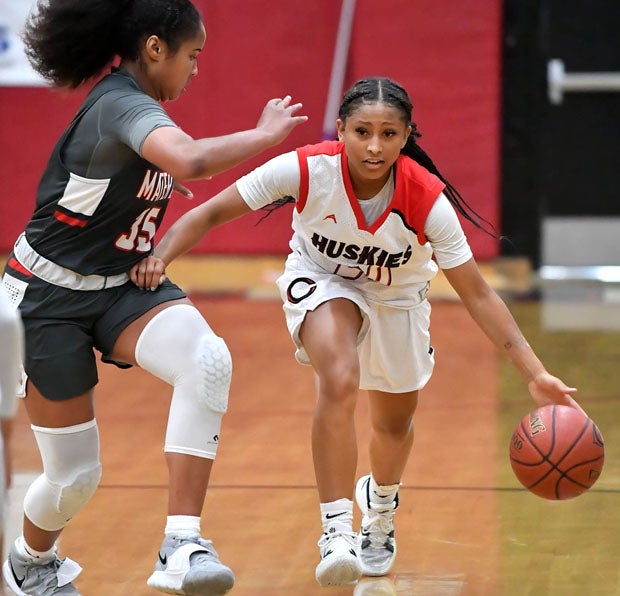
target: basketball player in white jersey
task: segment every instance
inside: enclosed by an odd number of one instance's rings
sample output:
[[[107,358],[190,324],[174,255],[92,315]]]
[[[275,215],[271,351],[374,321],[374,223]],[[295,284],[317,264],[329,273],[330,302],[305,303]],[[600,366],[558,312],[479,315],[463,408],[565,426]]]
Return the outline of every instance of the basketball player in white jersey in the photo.
[[[164,277],[165,266],[192,247],[209,229],[254,210],[274,208],[287,201],[294,201],[291,248],[283,275],[277,280],[298,362],[312,365],[318,378],[318,397],[313,420],[312,447],[323,528],[316,578],[321,586],[352,584],[363,574],[380,577],[391,570],[396,553],[393,519],[399,503],[398,488],[412,447],[414,434],[413,417],[420,392],[433,373],[434,355],[429,333],[430,305],[426,297],[429,283],[440,267],[478,325],[519,370],[538,406],[550,403],[577,405],[570,395],[577,391],[548,373],[523,336],[505,304],[482,277],[455,212],[481,227],[480,219],[442,175],[417,142],[418,132],[412,119],[412,104],[404,88],[386,78],[370,78],[358,82],[346,92],[337,120],[338,140],[324,142],[276,157],[179,219],[161,240],[153,255],[131,270],[132,279],[142,287],[156,287]],[[370,472],[355,483],[357,456],[354,413],[358,388],[367,390],[371,401]],[[363,515],[360,534],[352,530],[354,493]]]

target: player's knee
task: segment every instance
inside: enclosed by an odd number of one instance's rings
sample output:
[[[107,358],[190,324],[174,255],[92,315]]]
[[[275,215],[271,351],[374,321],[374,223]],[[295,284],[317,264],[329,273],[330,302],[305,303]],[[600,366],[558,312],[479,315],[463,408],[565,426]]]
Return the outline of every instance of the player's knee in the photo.
[[[98,463],[89,469],[79,472],[70,483],[59,487],[58,494],[57,509],[64,512],[69,515],[73,516],[79,511],[88,503],[95,492],[100,482],[102,473],[102,466]]]
[[[144,329],[137,343],[135,353],[137,362],[141,367],[176,387],[185,387],[187,395],[194,395],[199,404],[206,406],[218,413],[223,413],[227,410],[228,394],[232,371],[231,355],[223,339],[216,335],[196,308],[187,304],[179,304],[168,308],[157,314]]]
[[[223,339],[213,334],[207,334],[201,338],[198,344],[195,356],[196,370],[203,389],[200,393],[200,398],[210,409],[222,414],[226,412],[228,404],[228,399],[232,373],[232,362],[231,355],[227,346]]]
[[[55,531],[63,528],[72,517],[87,504],[98,486],[101,476],[101,465],[99,455],[99,437],[97,424],[94,419],[84,423],[67,427],[51,428],[32,425],[43,463],[43,474],[37,478],[29,488],[24,501],[25,515],[37,526],[48,531]]]
[[[99,484],[101,477],[101,465],[97,463],[90,468],[77,473],[71,478],[67,478],[66,481],[52,481],[45,473],[38,477],[29,488],[26,494],[24,502],[24,511],[27,518],[38,527],[48,531],[56,531],[62,529],[90,500]]]

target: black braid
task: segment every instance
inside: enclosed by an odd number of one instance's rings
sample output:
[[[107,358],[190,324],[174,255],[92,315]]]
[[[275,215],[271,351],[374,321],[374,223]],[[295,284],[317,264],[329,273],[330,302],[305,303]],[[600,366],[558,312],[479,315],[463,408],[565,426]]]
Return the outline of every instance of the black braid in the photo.
[[[360,105],[378,102],[393,106],[403,114],[403,119],[411,129],[410,135],[401,153],[411,158],[441,180],[446,186],[443,192],[457,212],[484,232],[498,239],[503,239],[492,224],[473,209],[463,198],[458,191],[441,173],[430,158],[417,142],[421,135],[412,119],[413,105],[405,89],[397,83],[387,78],[379,77],[373,77],[358,81],[346,92],[339,110],[339,119],[344,122]],[[286,204],[294,201],[293,197],[284,197],[263,208],[268,213],[260,219],[258,223],[276,209]]]
[[[361,104],[380,102],[390,105],[402,112],[404,121],[411,127],[411,133],[401,153],[411,158],[440,179],[446,186],[444,193],[459,214],[486,233],[496,238],[501,238],[492,224],[473,209],[463,198],[457,190],[441,173],[430,158],[416,141],[422,136],[412,118],[413,105],[405,89],[397,83],[387,78],[379,77],[373,77],[357,81],[346,93],[339,111],[339,118],[344,122]]]

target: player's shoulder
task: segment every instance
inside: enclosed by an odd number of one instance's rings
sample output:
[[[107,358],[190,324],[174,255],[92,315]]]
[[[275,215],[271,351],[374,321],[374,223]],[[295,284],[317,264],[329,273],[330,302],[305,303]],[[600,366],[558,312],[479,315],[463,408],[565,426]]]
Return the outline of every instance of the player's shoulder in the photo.
[[[344,152],[344,143],[337,141],[324,141],[316,144],[310,144],[297,148],[296,151],[299,156],[308,157],[322,155],[326,155],[331,156],[340,154]]]
[[[396,169],[398,182],[417,187],[420,190],[437,194],[445,188],[445,184],[435,175],[430,172],[423,166],[406,155],[401,154],[398,159]]]

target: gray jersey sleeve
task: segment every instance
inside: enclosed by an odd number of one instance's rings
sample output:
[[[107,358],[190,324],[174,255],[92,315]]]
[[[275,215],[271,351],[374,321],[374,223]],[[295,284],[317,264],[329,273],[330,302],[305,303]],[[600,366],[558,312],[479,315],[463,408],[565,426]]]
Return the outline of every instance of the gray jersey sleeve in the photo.
[[[142,145],[149,133],[159,127],[176,125],[157,101],[144,94],[131,93],[118,91],[105,94],[100,101],[100,112],[107,114],[106,122],[101,122],[103,132],[109,136],[117,137],[137,153],[141,154]]]
[[[63,150],[63,158],[69,170],[83,176],[90,178],[109,178],[125,164],[131,153],[141,155],[142,146],[148,134],[157,128],[167,126],[177,126],[157,101],[137,90],[119,89],[104,94],[83,117]]]

